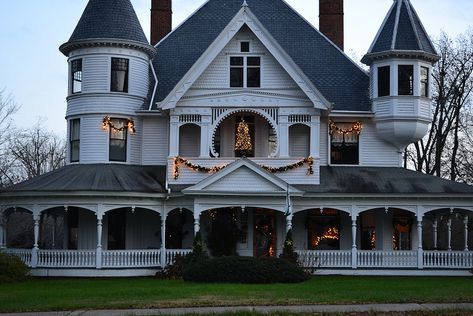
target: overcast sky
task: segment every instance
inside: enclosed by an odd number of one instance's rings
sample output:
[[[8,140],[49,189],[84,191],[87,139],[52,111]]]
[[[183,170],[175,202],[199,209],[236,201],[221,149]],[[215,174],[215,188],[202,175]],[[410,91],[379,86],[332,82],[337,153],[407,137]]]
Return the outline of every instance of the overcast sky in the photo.
[[[58,47],[70,37],[87,3],[87,0],[0,0],[0,86],[11,92],[21,109],[15,117],[16,124],[23,127],[31,126],[40,118],[48,128],[63,134],[67,127],[64,118],[66,108],[67,72],[67,59],[58,51]],[[384,18],[394,0],[345,0],[345,50],[349,56],[356,56],[360,58],[366,53]],[[427,31],[431,36],[436,37],[442,30],[453,36],[463,32],[473,23],[473,0],[411,0]],[[205,2],[205,0],[173,0],[173,27],[177,27],[187,17]],[[288,0],[286,1],[314,26],[318,28],[318,0]],[[149,13],[151,0],[131,0],[134,6],[146,34],[149,35]],[[251,2],[256,0],[247,0],[251,10]]]

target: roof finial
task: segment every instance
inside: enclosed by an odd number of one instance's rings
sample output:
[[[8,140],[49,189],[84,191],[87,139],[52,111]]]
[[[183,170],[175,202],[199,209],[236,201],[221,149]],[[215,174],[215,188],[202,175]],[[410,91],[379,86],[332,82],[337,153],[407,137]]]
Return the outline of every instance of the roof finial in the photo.
[[[244,0],[242,4],[242,7],[248,7],[247,1],[245,0]]]

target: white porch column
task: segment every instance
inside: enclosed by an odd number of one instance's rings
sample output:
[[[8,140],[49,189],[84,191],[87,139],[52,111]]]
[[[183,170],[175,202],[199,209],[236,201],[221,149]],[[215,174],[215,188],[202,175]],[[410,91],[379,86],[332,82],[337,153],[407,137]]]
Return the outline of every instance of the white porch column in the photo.
[[[40,214],[36,214],[36,212],[35,211],[33,215],[34,229],[34,245],[32,251],[31,266],[32,268],[36,268],[38,264],[39,241],[39,232],[40,226],[39,228],[40,222]]]
[[[163,212],[161,215],[161,266],[164,268],[166,265],[166,225],[167,213],[166,215],[164,209]]]
[[[68,206],[64,206],[64,223],[63,228],[64,230],[63,249],[68,249],[69,247],[69,233],[68,214]]]
[[[177,115],[171,115],[170,118],[170,133],[169,138],[170,136],[169,149],[169,154],[171,157],[175,157],[179,155],[179,124],[179,116]]]
[[[52,249],[55,249],[56,237],[56,230],[57,216],[55,215],[53,215],[53,219],[52,236]]]
[[[418,244],[418,269],[423,269],[423,254],[422,235],[423,231],[422,222],[422,216],[418,216],[417,219],[417,224]]]
[[[450,217],[447,222],[448,232],[448,250],[450,251],[452,250],[451,245],[452,230],[451,232],[452,221]]]
[[[352,220],[352,269],[356,269],[357,267],[357,246],[356,242],[357,236],[357,216],[356,214],[352,214],[351,218]]]
[[[286,115],[283,115],[279,116],[279,140],[278,138],[279,146],[279,153],[281,158],[285,158],[289,157],[289,135],[288,116]]]
[[[200,230],[200,213],[198,213],[194,212],[194,235],[196,235]]]
[[[287,215],[286,216],[286,233],[290,230],[292,229],[293,214],[291,213]]]
[[[201,157],[205,158],[210,156],[210,145],[209,141],[210,137],[209,132],[209,128],[211,121],[211,116],[202,116],[201,120],[202,119],[200,127],[201,127],[200,144],[200,157]]]
[[[434,250],[437,250],[437,246],[438,232],[438,223],[436,217],[433,222],[433,228],[434,238],[433,242]]]
[[[103,219],[102,215],[97,214],[97,239],[96,258],[96,268],[101,270],[102,266],[102,238],[103,224],[102,219]]]
[[[468,223],[469,219],[467,215],[466,214],[463,222],[464,224],[464,239],[465,237],[464,251],[469,251],[468,242]]]
[[[320,157],[319,146],[320,148],[320,116],[311,116],[310,131],[310,156],[315,157]]]

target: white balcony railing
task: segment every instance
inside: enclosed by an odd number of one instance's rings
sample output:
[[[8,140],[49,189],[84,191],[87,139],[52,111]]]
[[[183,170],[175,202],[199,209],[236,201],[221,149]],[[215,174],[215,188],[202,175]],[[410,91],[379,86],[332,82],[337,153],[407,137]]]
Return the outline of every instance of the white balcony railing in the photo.
[[[413,268],[417,267],[417,251],[373,251],[370,250],[366,251],[357,251],[357,266],[363,268]]]
[[[308,268],[342,268],[351,267],[351,251],[337,250],[330,251],[326,250],[322,251],[308,250],[301,250],[296,251],[299,256],[299,261],[302,266]]]
[[[166,266],[174,263],[175,258],[178,256],[184,256],[192,252],[192,249],[166,249]]]
[[[96,263],[96,250],[47,250],[39,249],[38,252],[38,260],[37,267],[60,268],[66,267],[75,268],[82,268],[95,267]]]
[[[105,268],[133,268],[152,267],[156,267],[161,266],[161,249],[154,249],[152,250],[107,250],[102,252],[102,266]]]
[[[473,252],[469,251],[424,251],[423,256],[423,262],[424,268],[431,268],[454,269],[464,269],[473,268]]]
[[[27,266],[31,266],[32,254],[32,249],[22,249],[10,248],[6,248],[0,250],[1,251],[11,255],[14,255],[20,258]]]

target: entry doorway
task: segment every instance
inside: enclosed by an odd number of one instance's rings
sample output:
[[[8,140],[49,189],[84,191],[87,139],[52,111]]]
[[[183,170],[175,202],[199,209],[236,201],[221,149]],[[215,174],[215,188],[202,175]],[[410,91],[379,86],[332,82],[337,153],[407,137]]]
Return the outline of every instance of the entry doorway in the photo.
[[[254,223],[253,246],[253,253],[254,257],[272,257],[276,256],[277,235],[276,226],[276,215],[274,211],[264,210],[256,210],[254,214]]]

